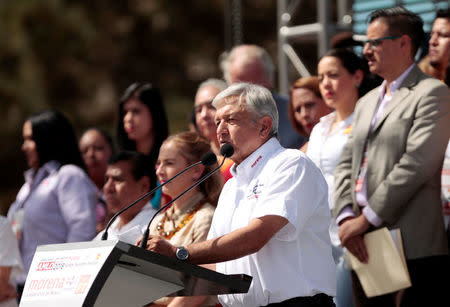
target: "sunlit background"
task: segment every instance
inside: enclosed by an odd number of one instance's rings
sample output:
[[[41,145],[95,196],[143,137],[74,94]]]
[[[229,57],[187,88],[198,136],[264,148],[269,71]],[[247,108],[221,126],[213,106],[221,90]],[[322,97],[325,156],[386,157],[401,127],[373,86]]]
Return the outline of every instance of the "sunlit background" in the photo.
[[[160,88],[166,105],[171,133],[187,129],[187,123],[196,89],[200,82],[211,77],[221,77],[218,61],[221,53],[238,43],[249,43],[261,45],[269,52],[277,66],[285,60],[286,55],[281,47],[291,47],[298,57],[288,59],[289,63],[282,67],[281,74],[285,81],[276,90],[286,91],[286,86],[302,74],[295,64],[301,63],[308,73],[314,74],[318,56],[324,47],[320,45],[320,33],[326,33],[325,40],[337,32],[352,29],[363,33],[365,18],[373,6],[402,4],[415,5],[418,11],[422,10],[424,19],[433,20],[436,7],[448,6],[448,1],[342,0],[280,0],[276,1],[244,0],[191,0],[187,1],[149,0],[114,1],[108,0],[76,1],[68,0],[1,0],[0,5],[0,171],[0,213],[5,214],[23,182],[23,171],[27,168],[20,148],[22,123],[30,114],[48,108],[58,109],[70,118],[79,136],[88,126],[105,127],[114,137],[118,100],[124,89],[135,80],[151,82]],[[290,26],[311,25],[313,31],[307,35],[280,36],[282,26]]]

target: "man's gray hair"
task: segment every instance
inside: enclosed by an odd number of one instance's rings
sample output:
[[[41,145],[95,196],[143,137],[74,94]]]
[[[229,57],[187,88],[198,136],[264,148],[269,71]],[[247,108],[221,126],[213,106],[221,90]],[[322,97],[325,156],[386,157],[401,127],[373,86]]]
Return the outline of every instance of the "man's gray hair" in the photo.
[[[219,64],[223,73],[223,77],[228,84],[231,84],[230,69],[231,64],[236,58],[238,56],[242,57],[242,53],[243,47],[245,50],[245,56],[246,62],[251,62],[257,60],[261,63],[264,73],[264,79],[273,87],[274,81],[275,66],[270,56],[267,51],[263,48],[257,45],[250,45],[239,45],[234,47],[231,51],[222,53],[219,59]]]
[[[201,90],[206,87],[213,87],[220,91],[222,91],[227,88],[227,86],[226,82],[221,79],[214,78],[210,78],[204,81],[198,86],[197,93]]]
[[[219,107],[222,101],[227,99],[229,97],[237,97],[238,104],[243,105],[253,116],[255,120],[259,119],[265,116],[269,116],[272,120],[272,127],[268,137],[277,136],[278,132],[278,125],[279,119],[277,107],[271,92],[269,90],[262,86],[249,83],[234,83],[215,97],[212,104],[215,108]],[[226,100],[224,104],[228,104]]]

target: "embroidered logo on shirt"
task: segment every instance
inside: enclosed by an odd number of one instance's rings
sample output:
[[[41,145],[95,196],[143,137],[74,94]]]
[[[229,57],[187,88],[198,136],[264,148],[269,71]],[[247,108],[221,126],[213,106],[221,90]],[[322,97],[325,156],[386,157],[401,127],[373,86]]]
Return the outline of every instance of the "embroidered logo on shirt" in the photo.
[[[252,169],[262,158],[261,154],[254,162],[251,166]]]
[[[250,192],[251,194],[247,196],[247,200],[256,199],[258,199],[259,195],[262,192],[260,188],[264,186],[263,184],[259,184],[258,181],[253,187]]]

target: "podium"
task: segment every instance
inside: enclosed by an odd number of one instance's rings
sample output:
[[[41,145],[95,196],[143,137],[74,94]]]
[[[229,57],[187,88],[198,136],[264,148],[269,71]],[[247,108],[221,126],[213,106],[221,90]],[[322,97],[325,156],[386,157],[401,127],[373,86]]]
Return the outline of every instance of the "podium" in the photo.
[[[227,275],[156,253],[117,240],[115,241],[98,241],[45,245],[38,247],[33,259],[27,278],[21,300],[20,307],[50,307],[54,306],[73,307],[85,306],[106,307],[118,306],[123,307],[139,307],[150,303],[159,298],[166,296],[186,296],[209,295],[236,293],[247,293],[253,278],[245,274]]]

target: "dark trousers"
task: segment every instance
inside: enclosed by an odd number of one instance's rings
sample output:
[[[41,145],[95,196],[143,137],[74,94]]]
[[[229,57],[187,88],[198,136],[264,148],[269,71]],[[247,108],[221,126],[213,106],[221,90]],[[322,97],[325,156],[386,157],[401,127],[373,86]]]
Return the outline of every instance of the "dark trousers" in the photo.
[[[381,306],[385,307],[396,306],[406,307],[413,306],[445,306],[449,303],[448,290],[448,279],[450,275],[450,256],[435,256],[411,260],[406,261],[411,280],[412,286],[402,291],[393,293],[370,298],[366,297],[356,274],[353,270],[352,273],[352,284],[355,303],[355,307],[376,307]]]
[[[332,297],[331,297],[322,293],[321,294],[317,294],[311,297],[297,297],[286,300],[282,302],[265,305],[268,307],[324,307],[335,307]]]

